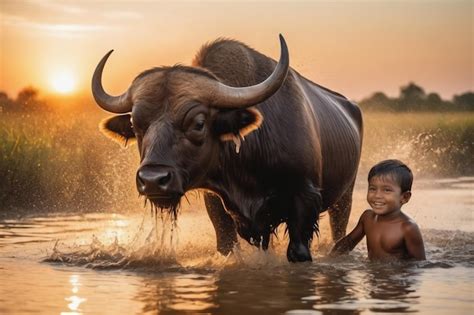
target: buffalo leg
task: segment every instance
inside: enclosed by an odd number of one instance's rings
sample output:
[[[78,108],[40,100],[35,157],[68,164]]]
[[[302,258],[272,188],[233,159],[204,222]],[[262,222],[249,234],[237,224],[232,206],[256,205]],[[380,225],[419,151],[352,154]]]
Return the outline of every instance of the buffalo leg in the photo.
[[[289,210],[288,221],[288,231],[290,240],[287,251],[287,257],[290,262],[295,262],[312,261],[310,250],[311,243],[316,226],[318,217],[318,209],[315,209],[314,204],[309,204],[302,198],[297,196],[294,200],[293,208]]]
[[[331,229],[333,240],[336,241],[340,239],[345,236],[348,223],[350,215],[352,203],[352,197],[354,186],[354,181],[351,186],[347,190],[337,202],[328,209]]]
[[[235,228],[234,223],[231,217],[225,210],[219,197],[215,195],[208,193],[204,193],[204,199],[208,214],[213,225],[216,233],[217,249],[221,254],[226,255],[230,253],[237,242],[237,236]]]

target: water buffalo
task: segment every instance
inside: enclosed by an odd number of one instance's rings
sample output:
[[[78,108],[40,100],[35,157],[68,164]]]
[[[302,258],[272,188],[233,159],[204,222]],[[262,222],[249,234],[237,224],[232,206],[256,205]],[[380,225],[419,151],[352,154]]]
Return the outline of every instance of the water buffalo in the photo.
[[[104,91],[101,81],[104,66],[112,51],[106,54],[97,66],[92,79],[92,91],[97,104],[107,111],[124,115],[113,116],[102,123],[102,130],[112,138],[124,144],[133,139],[137,140],[141,161],[136,176],[137,190],[159,208],[167,208],[176,211],[181,197],[189,190],[198,189],[204,190],[204,198],[207,210],[216,232],[218,252],[228,254],[237,241],[237,233],[248,242],[264,249],[268,248],[270,236],[281,223],[286,222],[289,238],[287,257],[290,262],[311,261],[310,246],[314,233],[318,233],[318,220],[321,212],[329,210],[333,240],[344,236],[351,208],[353,187],[360,157],[362,136],[362,116],[358,107],[342,95],[309,81],[289,66],[289,53],[284,38],[280,35],[281,54],[279,63],[236,40],[220,39],[202,46],[191,66],[179,65],[149,69],[138,75],[126,92],[118,96],[111,96]]]

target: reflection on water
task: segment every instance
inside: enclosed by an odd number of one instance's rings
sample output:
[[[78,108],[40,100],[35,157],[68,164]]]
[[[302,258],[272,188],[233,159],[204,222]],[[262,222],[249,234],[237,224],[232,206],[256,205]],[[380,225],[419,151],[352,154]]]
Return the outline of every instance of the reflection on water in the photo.
[[[363,242],[348,256],[328,259],[325,255],[331,246],[326,216],[322,223],[322,238],[315,241],[312,248],[315,258],[314,263],[288,264],[285,254],[287,241],[283,234],[273,241],[273,248],[266,254],[242,243],[235,255],[224,257],[215,253],[214,233],[204,210],[184,212],[180,215],[178,232],[171,232],[170,223],[165,219],[156,221],[147,214],[131,216],[112,214],[65,215],[0,221],[0,314],[58,313],[63,314],[148,314],[186,312],[193,313],[200,312],[226,314],[258,313],[319,314],[420,313],[435,314],[473,314],[474,240],[472,213],[472,200],[473,178],[445,180],[413,190],[415,201],[405,211],[421,225],[427,251],[428,261],[405,263],[370,263],[367,259],[366,248]],[[366,205],[362,197],[365,187],[358,187],[350,228]]]
[[[169,274],[162,278],[150,278],[144,277],[143,280],[144,285],[135,298],[144,303],[143,311],[153,313],[157,310],[166,311],[178,310],[187,311],[207,311],[216,309],[218,304],[215,303],[214,299],[217,288],[215,279],[215,275],[198,274],[194,273],[190,274],[185,274],[180,273],[176,274]]]
[[[87,299],[79,297],[77,294],[79,294],[80,280],[80,276],[78,275],[71,275],[69,281],[72,287],[71,291],[73,295],[69,296],[65,300],[70,303],[67,305],[70,311],[66,312],[61,312],[61,314],[80,314],[81,310],[79,307],[81,303],[86,301]]]

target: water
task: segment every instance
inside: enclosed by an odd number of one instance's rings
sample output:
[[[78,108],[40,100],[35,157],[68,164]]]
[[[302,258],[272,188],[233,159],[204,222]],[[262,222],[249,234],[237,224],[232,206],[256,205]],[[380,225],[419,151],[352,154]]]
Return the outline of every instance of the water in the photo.
[[[278,239],[273,239],[272,249],[266,253],[256,250],[242,241],[236,255],[225,257],[215,253],[214,233],[201,202],[184,208],[179,217],[178,226],[172,229],[166,218],[153,218],[148,211],[131,215],[116,214],[56,215],[0,221],[0,314],[27,314],[34,313],[59,314],[143,314],[195,312],[228,314],[273,313],[302,314],[364,314],[385,313],[474,314],[474,248],[473,199],[474,177],[421,181],[415,183],[412,200],[403,208],[405,212],[417,221],[423,233],[428,260],[424,262],[383,264],[367,262],[365,240],[348,256],[331,259],[324,256],[331,247],[327,215],[322,218],[320,239],[313,241],[314,263],[288,264],[285,255],[287,241],[282,228]],[[349,227],[353,227],[366,206],[365,197],[365,182],[356,186],[354,208]]]

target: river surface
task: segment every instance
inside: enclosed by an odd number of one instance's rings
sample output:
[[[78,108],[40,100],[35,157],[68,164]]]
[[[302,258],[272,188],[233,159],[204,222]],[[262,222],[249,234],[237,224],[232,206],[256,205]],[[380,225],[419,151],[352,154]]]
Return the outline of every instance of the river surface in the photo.
[[[227,257],[216,254],[214,232],[201,203],[192,203],[182,209],[175,227],[166,216],[152,216],[149,210],[131,215],[109,213],[76,215],[67,213],[25,217],[20,219],[3,219],[0,223],[0,314],[150,314],[185,313],[248,314],[359,314],[394,313],[451,314],[474,314],[474,240],[473,201],[474,177],[419,181],[415,183],[412,200],[402,209],[420,225],[425,243],[428,261],[404,263],[369,263],[364,239],[349,256],[328,259],[326,254],[332,246],[327,215],[322,217],[320,238],[314,240],[312,250],[314,259],[312,263],[289,264],[286,260],[285,254],[288,241],[282,226],[268,253],[253,248],[241,240],[235,254]],[[365,201],[366,183],[359,183],[356,188],[349,230],[355,225],[362,211],[368,207]]]

